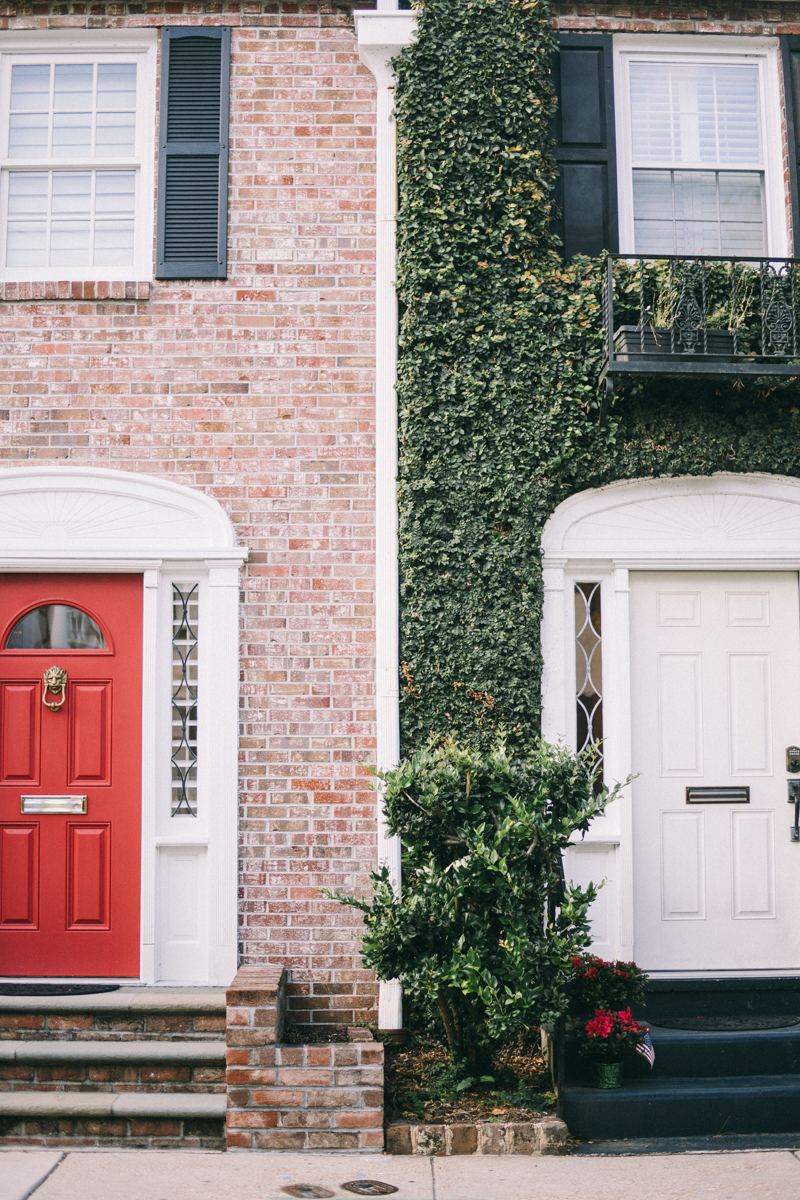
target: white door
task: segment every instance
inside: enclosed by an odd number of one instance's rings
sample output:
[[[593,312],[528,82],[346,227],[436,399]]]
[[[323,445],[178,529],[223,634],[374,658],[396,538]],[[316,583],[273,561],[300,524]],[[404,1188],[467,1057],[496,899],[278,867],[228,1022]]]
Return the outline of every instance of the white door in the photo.
[[[786,747],[800,743],[800,611],[797,573],[671,572],[631,572],[631,660],[633,785],[635,958],[646,970],[699,972],[800,969],[800,845],[789,840],[794,809],[787,802]]]

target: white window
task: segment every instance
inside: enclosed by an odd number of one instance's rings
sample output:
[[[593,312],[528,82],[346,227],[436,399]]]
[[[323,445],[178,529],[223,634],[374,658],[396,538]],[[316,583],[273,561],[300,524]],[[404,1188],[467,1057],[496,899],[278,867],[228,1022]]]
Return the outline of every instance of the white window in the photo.
[[[150,279],[152,270],[155,33],[132,31],[132,38],[100,32],[62,38],[48,33],[3,42],[0,57],[0,191],[2,276],[10,280]]]
[[[783,186],[777,42],[764,39],[673,37],[615,38],[618,175],[620,207],[620,248],[623,253],[750,256],[787,254],[787,216]]]

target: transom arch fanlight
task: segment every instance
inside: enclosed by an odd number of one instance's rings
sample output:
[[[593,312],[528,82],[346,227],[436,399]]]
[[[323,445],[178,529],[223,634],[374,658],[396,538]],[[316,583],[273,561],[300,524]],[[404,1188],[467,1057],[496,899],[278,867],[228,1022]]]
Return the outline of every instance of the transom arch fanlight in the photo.
[[[88,612],[74,605],[57,601],[49,601],[32,608],[15,618],[3,643],[3,650],[75,650],[104,651],[110,648],[100,625]]]

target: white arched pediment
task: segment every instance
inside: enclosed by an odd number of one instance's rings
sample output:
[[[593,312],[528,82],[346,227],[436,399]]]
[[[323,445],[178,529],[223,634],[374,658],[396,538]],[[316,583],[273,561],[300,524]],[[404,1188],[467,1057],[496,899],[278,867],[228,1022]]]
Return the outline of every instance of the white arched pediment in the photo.
[[[683,477],[624,481],[579,493],[560,504],[548,521],[541,540],[545,560],[608,559],[630,563],[661,563],[666,560],[697,563],[749,559],[800,560],[800,480],[764,474],[719,473],[708,477]]]
[[[73,556],[117,559],[136,556],[167,558],[242,557],[231,522],[219,504],[199,491],[157,478],[121,471],[92,468],[51,466],[0,470],[0,557],[58,557]]]

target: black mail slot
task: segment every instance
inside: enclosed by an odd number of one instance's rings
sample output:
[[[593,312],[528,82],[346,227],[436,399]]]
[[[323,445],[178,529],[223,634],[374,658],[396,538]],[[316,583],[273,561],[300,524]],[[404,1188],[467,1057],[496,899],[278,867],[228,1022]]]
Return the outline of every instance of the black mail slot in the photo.
[[[750,787],[686,787],[686,804],[729,803],[750,804]]]

